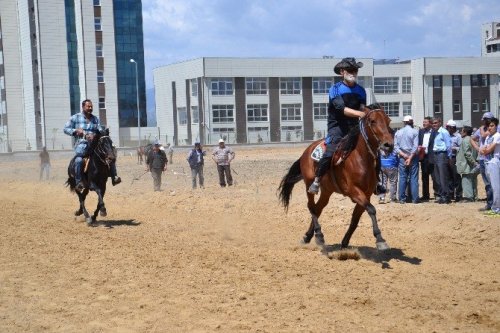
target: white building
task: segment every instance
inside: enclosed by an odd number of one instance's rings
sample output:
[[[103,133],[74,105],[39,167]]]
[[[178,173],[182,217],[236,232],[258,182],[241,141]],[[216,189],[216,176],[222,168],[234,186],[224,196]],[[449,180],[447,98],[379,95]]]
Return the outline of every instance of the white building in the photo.
[[[484,57],[488,57],[493,56],[500,57],[500,22],[490,22],[482,25],[481,30],[481,55]]]
[[[62,128],[71,115],[80,111],[82,99],[91,99],[94,103],[94,113],[100,117],[102,123],[110,127],[113,139],[119,146],[122,138],[120,130],[128,132],[127,127],[137,127],[137,109],[136,86],[139,86],[140,104],[142,110],[141,123],[146,124],[146,112],[142,23],[142,6],[140,0],[118,0],[108,1],[70,0],[64,1],[42,0],[0,0],[0,152],[39,149],[45,145],[49,149],[68,149],[72,147],[72,138],[63,133]],[[137,66],[129,61],[135,59]],[[135,85],[137,74],[139,84]]]
[[[231,143],[274,142],[311,140],[325,135],[328,100],[328,90],[332,83],[341,79],[333,73],[333,66],[342,59],[330,58],[314,59],[265,58],[201,58],[156,68],[153,72],[155,88],[157,123],[164,139],[178,145],[190,144],[196,140],[213,145],[221,136]],[[466,125],[478,126],[483,113],[490,110],[498,117],[498,74],[500,70],[500,57],[468,57],[464,58],[423,58],[401,62],[393,61],[375,61],[371,59],[357,59],[365,64],[359,71],[359,83],[367,89],[368,103],[378,102],[383,105],[396,127],[401,124],[403,115],[411,114],[419,126],[425,116],[439,116],[445,121],[453,118],[459,126]]]

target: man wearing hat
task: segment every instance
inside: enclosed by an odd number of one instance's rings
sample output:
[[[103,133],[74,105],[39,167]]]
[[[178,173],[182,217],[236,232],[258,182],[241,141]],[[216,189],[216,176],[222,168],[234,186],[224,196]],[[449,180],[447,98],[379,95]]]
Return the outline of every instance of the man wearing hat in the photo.
[[[479,153],[478,157],[481,175],[483,182],[485,186],[486,198],[486,203],[485,207],[478,209],[481,211],[489,211],[493,202],[493,193],[491,185],[489,179],[486,174],[486,165],[485,156],[481,152],[481,150],[486,144],[485,140],[489,135],[488,127],[491,121],[494,117],[492,112],[485,112],[482,117],[482,124],[480,127],[472,136],[471,144]]]
[[[196,179],[198,175],[200,189],[201,188],[204,188],[204,177],[203,173],[204,161],[204,156],[206,155],[206,151],[203,151],[200,141],[196,141],[193,149],[188,153],[187,160],[190,166],[192,178],[192,189],[196,189],[197,185]]]
[[[358,71],[358,69],[363,67],[363,63],[357,61],[351,57],[342,59],[334,68],[335,73],[342,76],[343,80],[333,85],[329,91],[328,122],[328,134],[325,140],[327,147],[326,151],[322,158],[318,163],[315,178],[308,190],[309,193],[317,194],[319,191],[319,185],[321,177],[326,173],[330,166],[331,159],[335,152],[339,142],[350,130],[358,124],[358,119],[366,116],[363,110],[366,104],[366,93],[364,88],[356,83]]]
[[[215,148],[212,155],[212,158],[216,164],[219,176],[219,183],[221,187],[226,187],[226,181],[228,186],[233,186],[233,180],[230,165],[231,161],[235,158],[235,154],[232,149],[226,146],[224,140],[221,138],[218,143],[218,147]]]
[[[410,188],[411,200],[414,203],[419,203],[419,186],[418,181],[419,163],[417,151],[418,147],[418,130],[414,128],[413,119],[410,115],[406,115],[403,120],[405,126],[396,132],[394,140],[394,149],[399,159],[398,162],[399,186],[399,201],[401,204],[405,204],[407,200],[407,189],[408,183]]]
[[[154,191],[161,191],[161,182],[162,172],[167,170],[167,158],[164,150],[160,149],[161,145],[159,141],[155,139],[153,146],[148,155],[146,159],[146,171],[150,171],[154,182]]]
[[[457,171],[456,162],[456,157],[460,148],[462,140],[461,134],[457,132],[457,125],[455,121],[450,119],[446,124],[446,128],[450,134],[451,142],[451,150],[452,152],[449,164],[450,186],[450,194],[451,198],[458,202],[462,200],[462,180],[460,175]]]

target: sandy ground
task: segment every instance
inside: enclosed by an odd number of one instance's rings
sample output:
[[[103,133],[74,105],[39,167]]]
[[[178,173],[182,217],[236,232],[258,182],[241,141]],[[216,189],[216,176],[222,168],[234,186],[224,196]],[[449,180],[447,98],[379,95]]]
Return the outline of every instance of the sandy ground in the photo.
[[[164,179],[164,192],[154,192],[150,174],[131,182],[144,171],[133,156],[120,155],[118,166],[124,183],[109,189],[105,198],[108,214],[96,227],[88,227],[82,218],[74,218],[78,198],[64,187],[68,157],[53,157],[52,179],[39,183],[37,155],[15,162],[4,156],[0,158],[0,332],[368,332],[500,332],[500,219],[484,216],[476,210],[485,203],[439,205],[434,203],[381,205],[374,200],[383,234],[392,249],[386,254],[377,252],[368,214],[364,214],[350,244],[362,255],[360,260],[332,260],[313,245],[298,245],[310,220],[305,204],[304,184],[296,185],[288,214],[278,205],[276,191],[279,181],[293,161],[301,155],[304,145],[251,148],[236,147],[235,174],[236,185],[230,188],[219,188],[213,163],[206,163],[206,189],[191,190],[188,166],[183,152],[177,151]],[[327,244],[336,249],[347,228],[353,204],[347,199],[335,194],[320,219]],[[92,193],[86,206],[94,210],[96,201]]]

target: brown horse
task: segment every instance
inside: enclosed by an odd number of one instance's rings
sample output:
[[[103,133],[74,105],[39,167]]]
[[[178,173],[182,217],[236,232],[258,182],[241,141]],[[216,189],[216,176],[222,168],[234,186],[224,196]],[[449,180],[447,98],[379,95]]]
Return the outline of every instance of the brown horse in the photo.
[[[145,159],[147,155],[151,149],[152,148],[152,144],[149,144],[145,146],[141,146],[136,149],[137,155],[137,163],[142,165],[143,161],[145,161]]]
[[[337,153],[333,157],[329,171],[322,177],[320,185],[321,192],[318,201],[314,201],[314,194],[308,193],[307,190],[313,181],[315,176],[316,163],[311,157],[312,152],[321,140],[315,141],[306,149],[302,155],[290,168],[288,172],[283,178],[278,189],[280,201],[287,211],[294,185],[303,179],[305,183],[308,202],[307,206],[312,217],[310,226],[302,240],[305,243],[309,243],[314,234],[318,245],[324,246],[324,238],[319,222],[319,218],[324,208],[328,203],[333,192],[339,193],[350,198],[356,204],[351,219],[350,225],[341,243],[341,248],[347,248],[351,237],[358,225],[359,220],[363,212],[367,211],[372,221],[373,232],[376,239],[376,245],[378,250],[388,250],[389,246],[383,238],[377,222],[375,207],[369,202],[377,183],[376,165],[378,157],[378,150],[393,151],[393,139],[389,125],[390,119],[382,109],[373,109],[365,108],[365,117],[359,120],[359,125],[352,130],[344,140],[347,146],[355,146],[348,155],[344,154],[345,160],[337,164]],[[343,151],[340,145],[339,152]]]

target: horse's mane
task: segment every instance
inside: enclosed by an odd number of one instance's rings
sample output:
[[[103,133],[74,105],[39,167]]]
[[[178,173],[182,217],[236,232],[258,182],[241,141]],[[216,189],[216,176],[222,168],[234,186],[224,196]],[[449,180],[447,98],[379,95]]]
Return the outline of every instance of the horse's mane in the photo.
[[[343,153],[341,154],[345,156],[351,152],[355,148],[360,132],[359,121],[348,133],[340,142],[339,146],[339,150]],[[367,106],[370,110],[374,110],[379,109],[381,108],[380,104],[376,103]]]

